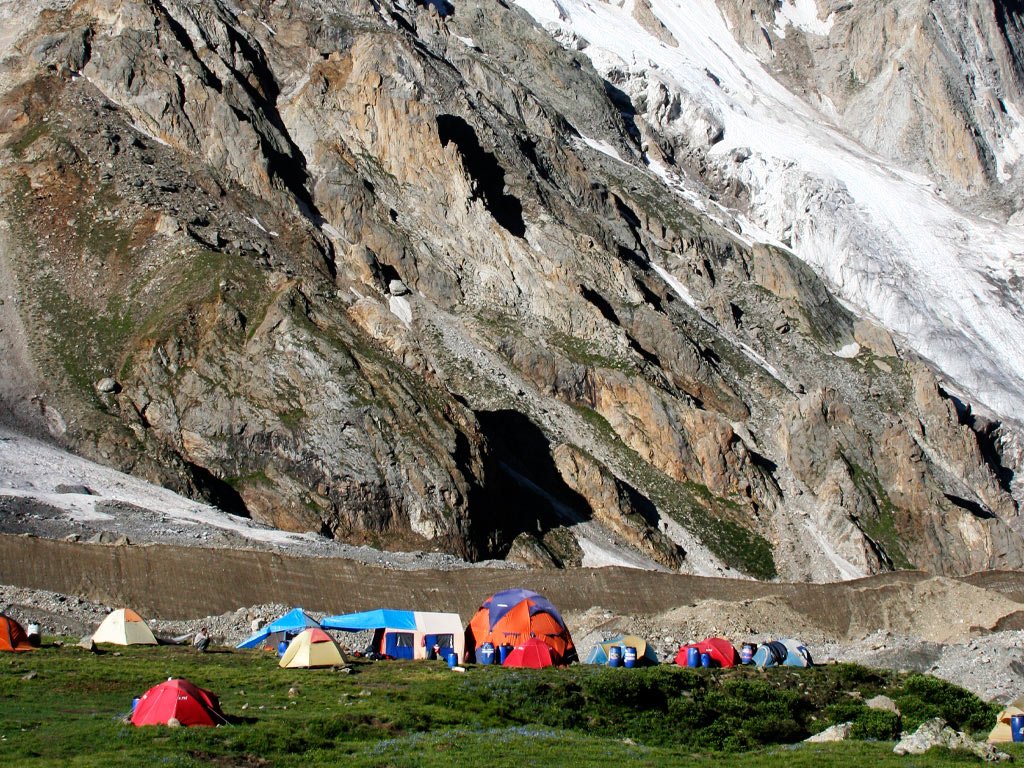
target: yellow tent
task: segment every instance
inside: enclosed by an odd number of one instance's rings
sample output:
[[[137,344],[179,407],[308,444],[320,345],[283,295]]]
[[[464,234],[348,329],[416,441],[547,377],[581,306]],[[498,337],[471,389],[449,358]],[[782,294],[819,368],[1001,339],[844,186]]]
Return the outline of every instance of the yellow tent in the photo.
[[[322,629],[311,627],[303,631],[292,640],[279,662],[279,666],[283,668],[304,668],[338,666],[348,663],[335,641]]]
[[[997,723],[988,736],[987,740],[989,743],[1012,742],[1011,718],[1016,715],[1024,715],[1024,710],[1017,705],[1020,703],[1024,703],[1019,700],[1008,706],[997,715]]]
[[[143,619],[134,611],[130,609],[118,609],[110,613],[101,623],[92,637],[94,643],[107,643],[119,645],[148,644],[157,644],[157,640]]]

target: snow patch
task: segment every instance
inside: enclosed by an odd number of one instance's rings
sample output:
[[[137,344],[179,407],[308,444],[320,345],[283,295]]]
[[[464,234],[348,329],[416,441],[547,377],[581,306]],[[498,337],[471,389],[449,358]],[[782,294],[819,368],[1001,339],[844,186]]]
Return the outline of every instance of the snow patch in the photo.
[[[841,358],[850,359],[856,358],[859,353],[861,348],[859,344],[855,342],[850,343],[845,345],[838,350],[834,351],[834,355]]]
[[[785,27],[791,26],[810,34],[825,36],[829,34],[833,26],[835,13],[831,13],[824,21],[818,17],[818,9],[815,0],[786,0],[776,12],[776,25],[777,31],[781,31],[780,37],[785,37]]]
[[[396,296],[391,296],[389,302],[389,308],[392,313],[401,320],[406,327],[410,327],[412,320],[412,309],[410,303],[404,297]]]

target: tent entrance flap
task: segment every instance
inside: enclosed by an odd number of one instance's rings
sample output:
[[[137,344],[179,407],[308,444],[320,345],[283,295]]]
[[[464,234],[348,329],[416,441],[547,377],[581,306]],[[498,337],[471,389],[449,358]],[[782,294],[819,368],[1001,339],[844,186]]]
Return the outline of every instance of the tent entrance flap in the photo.
[[[426,655],[428,659],[436,658],[433,649],[435,645],[439,648],[441,653],[444,654],[454,650],[454,636],[451,634],[426,634],[424,637],[424,644],[426,648]]]
[[[388,656],[398,659],[414,659],[414,634],[411,632],[386,632],[384,638],[384,653]]]

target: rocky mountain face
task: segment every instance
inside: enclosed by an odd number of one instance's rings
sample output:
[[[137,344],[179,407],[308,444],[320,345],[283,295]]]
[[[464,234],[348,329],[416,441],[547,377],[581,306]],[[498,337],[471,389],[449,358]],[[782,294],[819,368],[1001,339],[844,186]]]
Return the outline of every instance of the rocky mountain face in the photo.
[[[470,558],[506,556],[538,566],[623,564],[691,572],[821,581],[914,566],[945,574],[1024,566],[1020,510],[1021,435],[1013,414],[974,407],[907,342],[861,313],[783,242],[742,237],[708,207],[745,209],[755,192],[708,158],[723,126],[702,104],[614,66],[598,69],[568,29],[546,31],[521,9],[489,0],[414,5],[410,2],[84,0],[0,5],[0,165],[0,417],[28,431],[43,431],[78,453],[278,527],[396,548],[437,548]],[[834,4],[829,46],[774,22],[781,3],[728,1],[720,5],[737,38],[866,145],[973,196],[964,205],[1006,207],[1019,177],[992,159],[989,128],[1006,118],[993,88],[1020,89],[1020,10],[1008,3]],[[965,47],[969,27],[953,14],[965,4],[988,45],[980,59]],[[650,6],[638,2],[631,12],[670,46],[675,40]],[[976,67],[967,87],[941,74],[958,59]],[[915,99],[921,91],[940,93],[926,106]]]

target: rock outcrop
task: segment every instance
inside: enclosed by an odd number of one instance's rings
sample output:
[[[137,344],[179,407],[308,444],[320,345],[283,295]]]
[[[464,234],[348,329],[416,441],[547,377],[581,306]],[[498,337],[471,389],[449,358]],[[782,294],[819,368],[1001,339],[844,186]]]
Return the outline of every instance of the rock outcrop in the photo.
[[[56,5],[0,39],[0,271],[17,277],[19,303],[0,312],[4,327],[24,326],[24,344],[0,352],[37,391],[3,388],[4,409],[85,455],[282,528],[389,547],[438,548],[470,558],[504,556],[534,566],[624,563],[674,570],[824,580],[913,566],[945,573],[1024,565],[1013,468],[1021,463],[1015,427],[973,414],[902,342],[873,320],[855,317],[820,276],[781,245],[749,244],[728,221],[686,201],[646,168],[644,157],[701,173],[723,201],[742,201],[750,190],[710,171],[705,161],[723,129],[714,111],[629,68],[598,73],[576,45],[566,48],[512,7],[470,0],[443,14],[435,4],[356,3],[82,2]],[[636,4],[637,18],[670,48],[676,41],[647,4]],[[983,163],[957,177],[968,187],[989,178]]]

